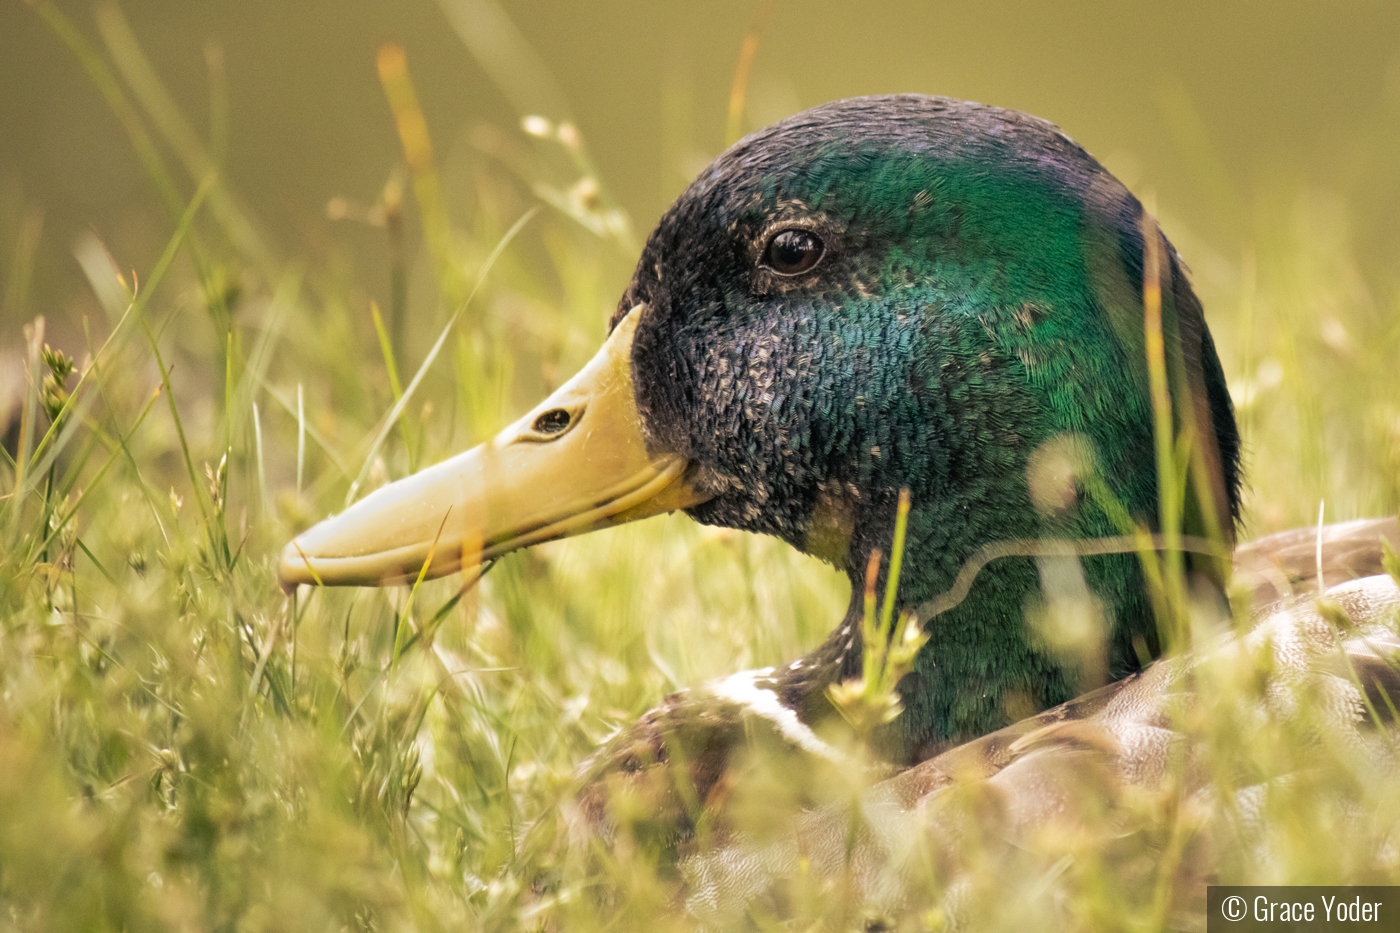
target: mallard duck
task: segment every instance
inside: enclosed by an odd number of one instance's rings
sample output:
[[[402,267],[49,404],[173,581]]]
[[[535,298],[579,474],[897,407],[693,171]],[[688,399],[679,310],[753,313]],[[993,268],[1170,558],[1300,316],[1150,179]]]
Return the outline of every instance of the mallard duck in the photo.
[[[696,910],[763,885],[714,884],[721,867],[749,864],[753,880],[790,868],[792,846],[762,863],[739,837],[709,854],[682,851],[702,811],[718,806],[730,787],[727,771],[760,723],[777,742],[813,759],[839,760],[823,730],[836,716],[829,688],[860,674],[866,570],[878,551],[874,587],[883,590],[902,489],[912,504],[893,609],[916,611],[954,590],[965,568],[999,541],[1093,542],[1161,528],[1152,393],[1170,397],[1172,436],[1186,439],[1191,456],[1178,529],[1198,546],[1187,564],[1197,590],[1222,587],[1240,510],[1240,440],[1219,359],[1183,263],[1136,197],[1054,125],[1021,113],[939,97],[903,95],[849,99],[809,110],[744,139],[716,159],[665,214],[649,238],[598,354],[568,383],[490,442],[381,489],[290,542],[279,562],[283,584],[383,585],[470,569],[520,547],[681,509],[698,522],[773,535],[844,570],[852,579],[851,607],[819,648],[778,668],[746,672],[669,697],[590,761],[582,809],[590,826],[617,826],[608,790],[666,773],[645,817],[685,863]],[[1065,652],[1030,629],[1027,612],[1052,582],[1051,555],[1015,550],[980,567],[961,597],[919,617],[927,639],[897,687],[902,712],[872,739],[891,776],[870,792],[904,814],[917,810],[969,761],[989,780],[1015,781],[1067,737],[1107,730],[1122,773],[1149,780],[1152,743],[1135,742],[1185,661],[1153,663],[1164,647],[1142,563],[1130,546],[1084,551],[1069,577],[1106,621],[1092,652]],[[1309,575],[1316,535],[1243,550],[1263,587],[1281,595]],[[1400,540],[1393,522],[1332,532],[1350,542],[1351,576],[1379,570],[1379,534]],[[1343,597],[1369,620],[1394,600],[1394,585],[1380,577]],[[1144,301],[1160,301],[1164,384],[1153,389]],[[1026,821],[1046,808],[1026,803]]]

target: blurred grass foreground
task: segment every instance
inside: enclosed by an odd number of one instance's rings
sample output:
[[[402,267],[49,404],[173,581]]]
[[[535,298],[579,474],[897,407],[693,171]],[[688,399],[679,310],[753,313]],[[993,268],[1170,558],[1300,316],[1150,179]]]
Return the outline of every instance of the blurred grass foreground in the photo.
[[[151,268],[127,268],[92,231],[74,250],[106,317],[68,323],[32,318],[0,387],[6,432],[0,472],[0,921],[3,929],[138,930],[660,929],[683,925],[666,870],[625,847],[582,867],[563,864],[530,837],[565,801],[576,766],[607,736],[678,686],[795,657],[820,639],[847,604],[845,579],[771,540],[702,528],[678,515],[509,556],[465,594],[450,579],[408,589],[278,592],[274,556],[294,533],[374,487],[485,439],[573,372],[594,351],[642,237],[599,180],[577,127],[528,114],[519,127],[474,132],[469,160],[439,158],[402,49],[385,45],[375,62],[404,158],[374,204],[332,201],[331,216],[380,235],[392,280],[386,305],[372,303],[352,267],[307,267],[278,256],[218,168],[219,139],[205,140],[174,101],[115,6],[99,6],[96,40],[48,2],[34,8],[115,114],[168,214],[168,246]],[[1252,249],[1200,280],[1248,443],[1251,527],[1257,532],[1315,521],[1320,497],[1330,520],[1400,510],[1400,279],[1364,274],[1350,253],[1343,208],[1324,194],[1283,186],[1260,197]],[[1400,882],[1392,829],[1400,824],[1400,783],[1355,755],[1311,743],[1306,729],[1287,723],[1244,735],[1212,734],[1242,771],[1217,775],[1223,789],[1307,765],[1308,771],[1260,806],[1277,830],[1263,855],[1226,863],[1235,882]],[[1057,842],[1065,855],[1054,877],[998,878],[1012,890],[1062,886],[1064,915],[1079,929],[1160,926],[1167,873],[1139,872],[1184,846],[1190,818],[1171,797],[1140,802],[1167,831],[1128,854],[1091,832]],[[794,929],[855,927],[873,918],[839,888],[793,895]],[[23,214],[4,232],[6,308],[22,307],[40,223]],[[1339,787],[1350,809],[1313,805]],[[421,224],[421,250],[409,255],[408,223]],[[939,915],[893,921],[937,928]]]

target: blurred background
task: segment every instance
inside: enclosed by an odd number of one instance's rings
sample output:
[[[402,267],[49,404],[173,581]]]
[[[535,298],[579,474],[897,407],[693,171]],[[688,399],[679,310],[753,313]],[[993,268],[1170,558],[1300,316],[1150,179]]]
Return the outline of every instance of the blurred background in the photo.
[[[1322,391],[1314,369],[1351,365],[1395,315],[1400,224],[1400,4],[1385,1],[1137,4],[1006,0],[974,4],[716,1],[708,3],[530,0],[409,0],[400,3],[137,0],[114,6],[65,1],[54,4],[96,50],[132,41],[221,170],[272,258],[344,280],[348,307],[391,306],[393,249],[405,251],[411,272],[404,312],[405,366],[421,359],[443,314],[409,194],[400,243],[390,243],[376,210],[388,182],[405,180],[403,151],[376,67],[376,50],[385,42],[401,43],[434,145],[453,225],[470,229],[493,196],[535,204],[543,154],[520,129],[522,116],[537,114],[578,126],[601,192],[630,219],[629,234],[595,263],[598,295],[620,295],[638,242],[693,175],[728,142],[731,85],[746,33],[759,39],[736,128],[744,133],[812,105],[851,95],[912,91],[961,97],[1031,112],[1055,122],[1151,201],[1196,277],[1242,409],[1306,370],[1300,391]],[[11,372],[0,388],[13,397],[21,324],[42,312],[52,333],[76,341],[83,316],[100,319],[98,300],[73,251],[82,238],[96,235],[121,269],[150,269],[174,223],[120,119],[54,29],[26,1],[4,0],[0,5],[0,328],[0,355]],[[1325,490],[1329,452],[1366,446],[1360,457],[1388,457],[1400,430],[1390,409],[1364,421],[1373,435],[1288,454],[1287,470],[1310,472],[1299,491],[1313,503]],[[1316,438],[1326,429],[1327,406],[1296,398],[1284,414]],[[1393,485],[1337,502],[1340,517],[1397,504]],[[1268,346],[1276,317],[1315,319],[1288,348]],[[1298,519],[1285,507],[1254,514],[1261,531]],[[530,262],[530,236],[521,237],[521,261]]]

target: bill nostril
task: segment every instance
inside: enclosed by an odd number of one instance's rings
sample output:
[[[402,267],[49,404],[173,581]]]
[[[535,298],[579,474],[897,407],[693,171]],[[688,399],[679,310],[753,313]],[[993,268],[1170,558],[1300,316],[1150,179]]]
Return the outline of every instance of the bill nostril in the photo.
[[[560,434],[570,426],[572,417],[568,411],[556,408],[545,412],[536,418],[533,424],[533,428],[536,432],[548,436]]]

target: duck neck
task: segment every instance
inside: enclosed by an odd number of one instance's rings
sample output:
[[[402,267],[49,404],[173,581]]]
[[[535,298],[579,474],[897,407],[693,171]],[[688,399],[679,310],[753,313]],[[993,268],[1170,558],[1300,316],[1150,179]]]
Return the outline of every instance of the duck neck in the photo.
[[[964,599],[937,613],[931,603],[950,592],[960,571],[983,542],[1057,535],[1032,515],[1019,528],[967,529],[953,541],[945,532],[959,522],[971,524],[969,509],[960,514],[914,514],[896,605],[914,612],[929,639],[897,687],[904,711],[877,736],[879,751],[896,764],[919,762],[950,746],[983,735],[1135,671],[1159,653],[1158,636],[1140,564],[1133,554],[1043,558],[1009,557],[992,561],[978,573]],[[852,598],[844,618],[822,645],[778,675],[786,702],[814,724],[835,713],[825,690],[829,684],[860,676],[863,660],[862,620],[864,611],[863,582],[850,567]],[[1098,521],[1078,522],[1076,538],[1112,533]],[[943,528],[943,535],[929,533],[930,528]],[[885,570],[878,581],[883,593]]]
[[[992,562],[976,577],[964,601],[934,615],[922,606],[951,588],[952,581],[940,573],[935,592],[919,593],[914,606],[928,639],[909,674],[897,685],[904,710],[882,736],[882,747],[894,761],[922,761],[952,744],[966,741],[1044,710],[1137,670],[1160,652],[1159,639],[1141,568],[1135,554],[1092,557],[1006,558]]]

